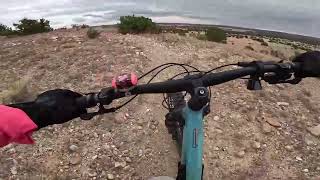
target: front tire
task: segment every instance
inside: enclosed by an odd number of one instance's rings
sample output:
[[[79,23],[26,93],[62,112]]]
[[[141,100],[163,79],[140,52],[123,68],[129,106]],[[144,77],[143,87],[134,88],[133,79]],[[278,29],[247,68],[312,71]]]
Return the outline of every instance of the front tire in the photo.
[[[184,120],[181,113],[182,109],[186,106],[186,102],[184,98],[185,97],[183,93],[181,92],[177,92],[179,93],[170,93],[166,94],[167,98],[168,104],[169,113],[166,116],[166,118],[165,123],[169,133],[172,135],[172,139],[176,141],[179,149],[179,153],[181,151],[183,136]]]

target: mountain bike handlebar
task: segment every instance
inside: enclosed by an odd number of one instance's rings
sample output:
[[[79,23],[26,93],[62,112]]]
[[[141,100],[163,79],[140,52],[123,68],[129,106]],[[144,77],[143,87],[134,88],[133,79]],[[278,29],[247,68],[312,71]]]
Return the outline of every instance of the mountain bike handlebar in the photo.
[[[169,80],[162,82],[138,85],[133,87],[129,90],[127,92],[119,91],[113,88],[107,88],[103,89],[98,93],[91,93],[82,97],[77,99],[77,105],[80,107],[88,108],[96,106],[98,103],[104,105],[110,104],[113,100],[121,98],[130,95],[146,94],[155,93],[173,93],[183,91],[188,91],[196,87],[205,87],[217,85],[246,76],[254,76],[258,78],[263,78],[265,73],[272,73],[285,75],[294,73],[300,71],[300,63],[286,63],[264,62],[258,62],[254,61],[254,62],[249,63],[245,62],[239,63],[237,64],[243,68],[238,69],[230,70],[222,72],[212,73],[208,73],[191,75],[186,78],[174,80]],[[282,78],[280,75],[278,78]]]

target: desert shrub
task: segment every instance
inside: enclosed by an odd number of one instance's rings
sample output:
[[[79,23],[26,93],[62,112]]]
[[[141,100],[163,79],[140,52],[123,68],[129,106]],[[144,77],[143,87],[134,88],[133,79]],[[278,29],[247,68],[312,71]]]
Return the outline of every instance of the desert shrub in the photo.
[[[89,28],[89,25],[85,24],[83,24],[80,26],[82,29]]]
[[[285,55],[280,51],[278,50],[271,50],[270,54],[275,57],[277,57],[281,59],[286,59]]]
[[[249,46],[245,46],[245,49],[249,49],[248,50],[254,51],[254,48],[253,47],[248,45]]]
[[[119,30],[120,33],[125,34],[130,33],[134,34],[150,32],[148,33],[155,33],[159,32],[159,27],[149,18],[148,18],[141,16],[137,16],[133,15],[131,16],[121,16],[120,19],[120,24],[118,24]]]
[[[188,30],[177,28],[176,28],[171,31],[174,33],[176,33],[180,35],[181,36],[186,36],[186,33],[188,33]]]
[[[262,42],[261,45],[264,46],[268,46],[268,43],[266,42]]]
[[[213,28],[210,28],[206,31],[205,36],[206,34],[206,38],[208,41],[221,42],[226,42],[227,38],[226,33],[225,31],[219,28],[211,27]]]
[[[95,29],[93,28],[89,28],[87,32],[87,36],[91,39],[93,39],[99,36],[100,33]]]
[[[0,36],[6,36],[14,34],[14,31],[12,30],[13,29],[5,25],[1,24],[0,25]]]
[[[77,24],[73,24],[70,26],[74,29],[81,29],[79,28],[83,29],[91,27],[90,26],[86,24],[81,24],[83,25]]]
[[[257,41],[263,43],[265,42],[263,38],[255,37],[253,37],[252,40]]]
[[[207,40],[207,36],[204,34],[199,34],[195,37],[197,37],[197,39],[202,40]]]
[[[70,26],[74,29],[76,29],[80,26],[77,24],[73,24]]]
[[[39,20],[36,20],[24,18],[25,19],[20,20],[18,24],[13,24],[16,29],[16,33],[20,35],[26,35],[38,33],[48,32],[53,30],[54,29],[50,27],[50,21],[43,19],[43,18],[38,21]]]

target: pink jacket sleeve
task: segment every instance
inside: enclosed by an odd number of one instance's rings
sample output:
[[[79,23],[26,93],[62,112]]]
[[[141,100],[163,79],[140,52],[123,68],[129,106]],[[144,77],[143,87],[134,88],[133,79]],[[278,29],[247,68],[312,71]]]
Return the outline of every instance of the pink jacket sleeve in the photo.
[[[31,120],[25,112],[19,109],[6,106],[2,105],[0,105],[0,147],[6,146],[7,144],[15,142],[15,143],[26,144],[33,144],[34,142],[32,138],[31,137],[32,133],[36,128],[37,130],[37,125]]]

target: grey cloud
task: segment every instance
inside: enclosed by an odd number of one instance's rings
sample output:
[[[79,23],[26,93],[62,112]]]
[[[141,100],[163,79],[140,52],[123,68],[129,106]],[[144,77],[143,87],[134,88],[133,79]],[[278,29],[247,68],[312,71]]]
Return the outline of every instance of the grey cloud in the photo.
[[[135,14],[156,17],[177,16],[201,20],[205,20],[213,23],[218,21],[222,24],[229,25],[285,31],[316,36],[320,37],[320,0],[314,0],[281,0],[283,1],[275,0],[262,1],[252,0],[191,0],[99,0],[79,0],[75,1],[71,0],[30,0],[26,1],[16,0],[0,0],[1,5],[0,10],[0,22],[9,25],[24,17],[37,18],[44,17],[52,21],[55,26],[63,26],[72,23],[77,23],[84,22],[90,24],[108,22],[116,20],[121,16]]]

